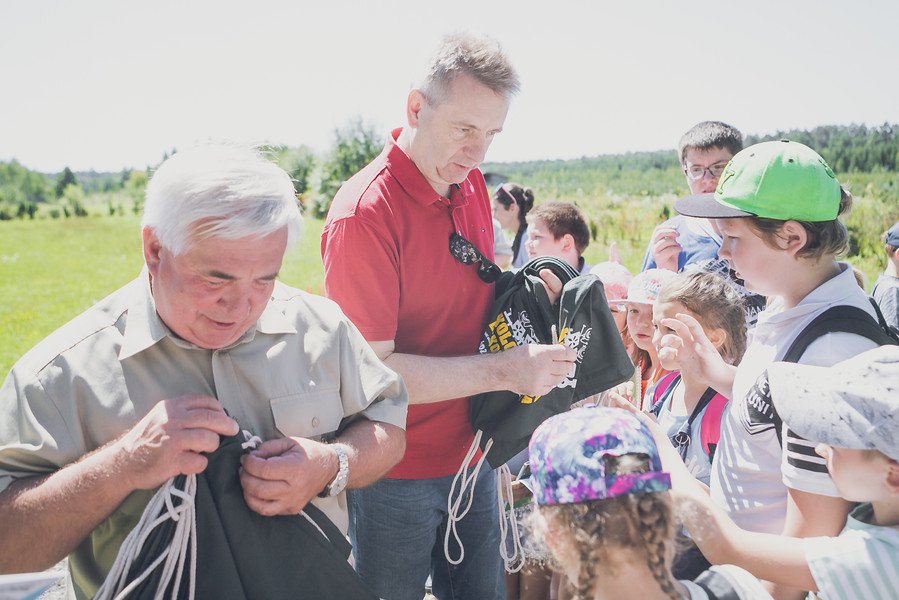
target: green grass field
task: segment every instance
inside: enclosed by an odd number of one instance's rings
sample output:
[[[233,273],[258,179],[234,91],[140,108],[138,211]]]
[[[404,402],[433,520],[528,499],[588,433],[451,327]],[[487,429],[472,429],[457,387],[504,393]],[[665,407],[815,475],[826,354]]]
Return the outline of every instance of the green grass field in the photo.
[[[19,357],[49,333],[136,276],[142,267],[139,219],[132,217],[96,218],[0,222],[0,352],[0,372],[4,376]],[[322,292],[323,270],[318,250],[322,221],[307,219],[300,244],[285,258],[281,279],[291,285],[316,293]]]
[[[0,374],[4,375],[21,355],[52,331],[133,278],[142,267],[139,221],[136,217],[98,217],[90,218],[0,222]],[[634,272],[638,270],[654,224],[660,221],[663,206],[673,204],[674,196],[659,197],[604,198],[602,202],[579,202],[596,228],[596,238],[587,249],[585,257],[589,264],[607,260],[608,243],[618,242],[623,262]],[[307,217],[301,242],[285,259],[281,274],[284,283],[315,293],[322,293],[323,271],[319,249],[322,221]],[[875,238],[883,223],[892,218],[897,208],[884,208],[882,203],[860,201],[849,221],[850,229],[857,229],[868,223],[871,229],[864,239]],[[880,255],[870,252],[849,259],[867,275],[869,289],[884,263]]]

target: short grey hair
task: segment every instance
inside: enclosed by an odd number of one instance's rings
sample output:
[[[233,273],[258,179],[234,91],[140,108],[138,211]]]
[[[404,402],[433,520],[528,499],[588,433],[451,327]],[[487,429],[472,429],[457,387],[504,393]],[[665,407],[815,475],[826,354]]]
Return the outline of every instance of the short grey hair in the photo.
[[[497,94],[509,100],[520,90],[520,80],[507,55],[496,40],[487,36],[466,32],[446,35],[437,50],[428,62],[424,75],[418,85],[418,89],[424,94],[426,100],[433,105],[439,104],[444,100],[449,86],[459,74],[468,75]]]
[[[212,237],[235,239],[252,236],[264,237],[286,227],[288,234],[288,249],[298,242],[302,220],[293,185],[288,174],[255,149],[226,144],[210,143],[180,151],[162,163],[147,185],[144,210],[141,225],[153,230],[163,246],[175,255],[183,254],[195,242]]]

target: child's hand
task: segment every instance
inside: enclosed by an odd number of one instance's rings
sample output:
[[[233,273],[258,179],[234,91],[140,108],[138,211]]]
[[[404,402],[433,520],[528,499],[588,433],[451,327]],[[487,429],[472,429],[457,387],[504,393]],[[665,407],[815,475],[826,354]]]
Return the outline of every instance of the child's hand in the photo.
[[[650,243],[652,256],[658,268],[662,269],[666,269],[674,272],[678,272],[678,260],[679,254],[682,250],[681,246],[677,241],[678,231],[673,228],[660,226],[655,229]]]
[[[731,388],[733,381],[732,368],[724,362],[718,351],[706,335],[698,321],[688,314],[678,313],[675,318],[661,319],[660,324],[672,331],[662,336],[658,348],[659,359],[666,364],[673,364],[675,369],[681,372],[683,377],[705,383],[730,397],[721,387],[722,381],[727,381],[725,388]]]

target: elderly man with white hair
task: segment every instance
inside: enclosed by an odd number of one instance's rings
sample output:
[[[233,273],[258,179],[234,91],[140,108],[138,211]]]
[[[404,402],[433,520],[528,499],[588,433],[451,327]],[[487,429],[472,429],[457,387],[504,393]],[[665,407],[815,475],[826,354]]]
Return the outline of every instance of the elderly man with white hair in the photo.
[[[79,599],[94,596],[126,535],[135,524],[153,490],[175,475],[201,473],[222,437],[246,428],[266,441],[243,459],[240,480],[247,506],[263,515],[295,514],[312,501],[345,532],[348,526],[344,488],[357,488],[377,480],[403,456],[407,394],[399,376],[384,366],[335,303],[276,282],[285,252],[297,239],[302,222],[289,176],[254,150],[211,144],[180,152],[162,164],[148,185],[142,233],[146,267],[137,278],[50,335],[15,364],[0,391],[0,573],[43,570],[69,554],[74,592]]]

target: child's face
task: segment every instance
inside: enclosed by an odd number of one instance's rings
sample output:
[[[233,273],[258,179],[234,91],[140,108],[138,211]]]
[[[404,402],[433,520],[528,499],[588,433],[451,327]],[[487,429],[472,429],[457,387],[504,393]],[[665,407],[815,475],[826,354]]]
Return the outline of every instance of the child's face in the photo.
[[[816,453],[825,459],[829,474],[840,494],[845,499],[854,502],[865,502],[880,499],[886,491],[884,485],[889,459],[881,454],[865,450],[841,448],[822,443],[817,445]]]
[[[765,296],[780,295],[791,274],[796,268],[796,262],[792,255],[786,251],[772,248],[742,218],[714,219],[723,237],[721,248],[718,253],[719,257],[727,260],[731,267],[745,282],[745,286],[748,290]]]
[[[682,313],[690,315],[702,324],[702,320],[700,316],[687,309],[682,304],[675,302],[657,302],[653,307],[652,314],[653,333],[652,342],[656,352],[660,349],[662,336],[676,332],[660,324],[661,319],[675,318],[678,313]],[[664,360],[660,357],[659,361],[662,367],[667,370],[677,370],[679,367],[676,363]],[[706,331],[704,325],[702,330]]]
[[[528,241],[526,246],[529,259],[545,256],[555,257],[563,260],[567,259],[563,246],[563,241],[564,237],[556,239],[540,218],[528,219]]]
[[[633,303],[628,303],[627,324],[629,334],[638,348],[649,352],[654,355],[656,352],[653,343],[653,336],[654,332],[653,321],[653,307],[651,304]]]

